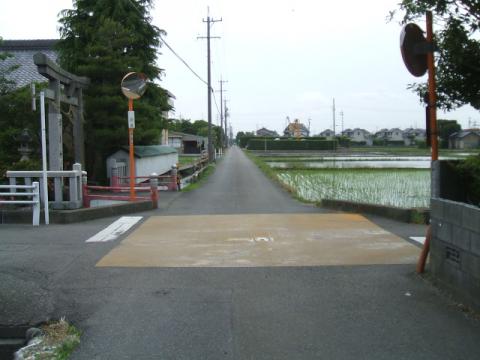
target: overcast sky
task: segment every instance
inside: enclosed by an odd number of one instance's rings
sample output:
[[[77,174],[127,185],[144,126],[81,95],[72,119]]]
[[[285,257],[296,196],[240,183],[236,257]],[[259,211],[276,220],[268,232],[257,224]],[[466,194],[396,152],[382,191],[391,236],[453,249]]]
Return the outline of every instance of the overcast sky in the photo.
[[[336,101],[337,132],[341,130],[341,111],[344,115],[344,128],[362,127],[372,131],[382,128],[418,126],[424,128],[424,111],[416,95],[406,89],[408,84],[417,80],[404,68],[399,49],[400,25],[396,22],[387,23],[386,18],[389,11],[397,8],[398,0],[334,1],[286,0],[210,0],[186,0],[164,1],[156,0],[152,14],[153,24],[167,32],[166,41],[203,79],[207,79],[206,52],[206,40],[196,39],[206,34],[206,26],[202,21],[207,15],[208,5],[211,17],[224,20],[212,25],[212,35],[222,39],[212,39],[212,86],[218,90],[220,77],[229,82],[224,85],[234,131],[253,131],[264,126],[282,133],[286,123],[286,117],[297,118],[307,125],[310,118],[312,134],[332,127],[332,98]],[[72,0],[25,0],[5,1],[0,2],[0,36],[6,39],[58,38],[57,14],[63,9],[72,7]],[[207,117],[207,88],[164,46],[157,62],[166,72],[160,84],[175,95],[176,116],[193,120]],[[480,114],[469,106],[447,114],[439,113],[439,118],[457,119],[464,127],[468,127],[469,119],[480,124]],[[213,121],[218,124],[218,114],[214,103]],[[217,102],[220,107],[220,94],[216,93]]]

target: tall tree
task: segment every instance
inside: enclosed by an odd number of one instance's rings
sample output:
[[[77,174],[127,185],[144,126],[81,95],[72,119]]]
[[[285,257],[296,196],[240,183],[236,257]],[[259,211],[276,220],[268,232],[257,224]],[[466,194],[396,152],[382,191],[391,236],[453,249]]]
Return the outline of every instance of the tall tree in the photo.
[[[167,126],[166,121],[162,116],[162,112],[170,109],[167,92],[153,81],[159,80],[162,70],[156,65],[157,49],[160,45],[160,35],[165,33],[151,23],[149,13],[153,0],[75,0],[72,9],[61,11],[60,26],[61,40],[58,47],[60,64],[73,73],[90,78],[91,84],[85,93],[86,147],[86,167],[90,177],[100,180],[105,177],[105,158],[119,147],[128,144],[126,112],[127,101],[120,92],[120,83],[123,76],[130,71],[144,72],[150,80],[147,91],[143,97],[135,102],[136,120],[135,143],[139,145],[157,144],[161,136],[161,129]]]
[[[480,43],[479,39],[480,21],[480,0],[402,0],[399,7],[404,13],[403,23],[419,18],[423,18],[427,9],[433,12],[437,29],[435,37],[439,52],[436,57],[437,63],[438,106],[446,110],[450,110],[466,104],[480,110],[480,65]],[[426,92],[426,84],[414,84],[410,86],[423,97]]]

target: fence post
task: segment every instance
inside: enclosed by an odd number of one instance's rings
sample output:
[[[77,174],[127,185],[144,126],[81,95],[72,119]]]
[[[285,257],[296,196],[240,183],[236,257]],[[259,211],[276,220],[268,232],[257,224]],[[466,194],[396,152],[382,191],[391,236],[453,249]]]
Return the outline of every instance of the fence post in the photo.
[[[33,189],[32,194],[33,192],[32,201],[34,202],[32,208],[33,206],[33,218],[32,223],[33,221],[33,226],[39,226],[40,214],[40,204],[39,187],[39,183],[35,181],[32,185],[33,185]]]
[[[78,199],[81,203],[82,201],[83,196],[82,185],[82,174],[83,176],[82,168],[80,163],[75,163],[73,166],[73,170],[76,171],[75,178],[76,187],[77,193],[77,201]]]
[[[150,176],[150,182],[151,196],[153,210],[158,208],[158,176],[156,173],[152,173]]]
[[[112,167],[111,170],[111,186],[115,188],[120,186],[119,177],[119,171],[117,163],[115,162]],[[120,190],[116,189],[111,190],[114,192],[120,192]]]
[[[175,165],[173,167],[172,165],[171,176],[171,182],[169,188],[170,186],[170,190],[174,191],[177,190],[177,171],[178,171]]]
[[[86,172],[82,172],[82,187],[83,203],[83,207],[86,208],[90,208],[90,199],[88,195],[87,180],[87,176]]]
[[[15,193],[16,191],[16,187],[15,189],[16,183],[16,178],[14,177],[10,177],[9,180],[9,184],[11,187],[11,188],[10,192]]]

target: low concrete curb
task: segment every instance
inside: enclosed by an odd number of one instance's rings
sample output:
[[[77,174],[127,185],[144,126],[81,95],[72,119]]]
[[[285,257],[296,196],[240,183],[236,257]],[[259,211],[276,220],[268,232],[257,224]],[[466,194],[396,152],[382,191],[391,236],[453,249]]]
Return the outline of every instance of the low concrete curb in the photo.
[[[69,210],[50,210],[50,223],[65,224],[97,219],[98,218],[110,217],[132,213],[152,210],[153,208],[152,201],[139,201],[122,204],[118,204],[100,207]],[[0,224],[26,223],[25,224],[32,223],[32,214],[30,209],[23,210],[0,210]],[[43,218],[43,211],[41,215],[41,221]]]
[[[429,220],[429,209],[419,208],[408,208],[410,209],[397,208],[379,205],[337,200],[325,199],[321,201],[321,207],[340,211],[371,214],[384,217],[403,222],[412,223],[427,224]]]

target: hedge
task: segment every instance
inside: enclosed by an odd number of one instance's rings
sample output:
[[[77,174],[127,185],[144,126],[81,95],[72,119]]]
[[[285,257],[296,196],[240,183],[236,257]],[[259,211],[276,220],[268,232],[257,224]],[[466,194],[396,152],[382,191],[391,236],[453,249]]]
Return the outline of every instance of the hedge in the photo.
[[[247,147],[250,150],[333,150],[335,146],[336,142],[332,140],[281,140],[249,139]]]

